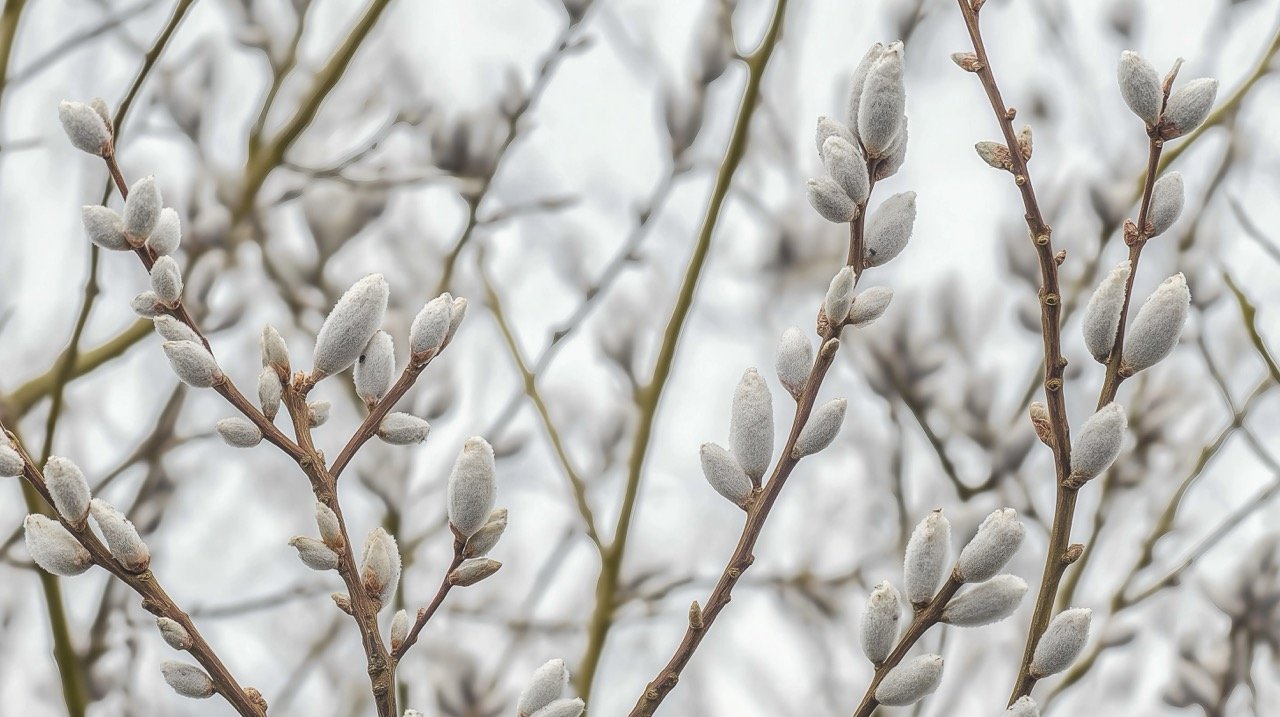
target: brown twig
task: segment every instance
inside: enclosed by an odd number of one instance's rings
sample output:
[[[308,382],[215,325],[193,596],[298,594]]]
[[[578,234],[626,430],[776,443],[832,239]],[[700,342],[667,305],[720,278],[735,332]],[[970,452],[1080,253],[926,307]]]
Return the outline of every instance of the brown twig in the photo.
[[[392,651],[392,659],[397,663],[404,655],[417,641],[420,633],[441,605],[453,586],[452,573],[463,563],[464,555],[465,541],[455,536],[453,558],[437,591],[430,603],[418,611],[415,621],[403,642]]]

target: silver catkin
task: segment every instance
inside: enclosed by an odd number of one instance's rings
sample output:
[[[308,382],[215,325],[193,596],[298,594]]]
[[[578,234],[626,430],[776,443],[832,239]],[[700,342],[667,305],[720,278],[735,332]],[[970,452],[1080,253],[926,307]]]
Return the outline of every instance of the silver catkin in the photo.
[[[216,430],[227,445],[235,447],[246,448],[253,447],[259,444],[263,438],[263,434],[256,424],[242,417],[229,417],[217,421],[215,425]]]
[[[460,536],[469,537],[476,532],[486,523],[493,508],[496,497],[496,472],[493,448],[481,437],[473,437],[467,440],[453,467],[448,484],[448,512],[450,524]]]
[[[379,425],[378,435],[384,442],[394,445],[411,445],[425,441],[429,434],[430,424],[424,419],[402,412],[394,412],[386,415]]]
[[[564,698],[557,700],[535,712],[531,717],[580,717],[583,713],[585,709],[585,704],[582,699],[576,698]]]
[[[78,524],[86,518],[90,509],[91,494],[85,476],[78,466],[69,459],[57,456],[52,456],[45,462],[44,473],[47,487],[59,514],[70,523]]]
[[[799,327],[790,327],[782,333],[776,355],[776,371],[780,381],[793,397],[797,397],[802,393],[813,365],[814,355],[812,343]]]
[[[855,297],[853,304],[848,314],[847,322],[856,327],[862,327],[868,325],[882,316],[889,306],[893,296],[893,290],[887,287],[870,287]]]
[[[838,434],[843,422],[847,407],[847,399],[840,398],[831,400],[814,410],[797,437],[791,453],[792,457],[797,459],[821,451],[831,444]]]
[[[1025,696],[1020,698],[1010,706],[1005,712],[1004,717],[1040,717],[1040,711],[1034,700],[1030,696]]]
[[[1184,183],[1181,173],[1174,171],[1163,175],[1153,184],[1147,219],[1149,226],[1148,238],[1161,235],[1173,225],[1181,214],[1184,204]]]
[[[65,132],[74,147],[89,154],[103,155],[111,143],[111,131],[98,113],[88,104],[80,102],[61,101],[58,108],[59,119]]]
[[[161,211],[156,224],[146,241],[146,246],[159,256],[171,255],[177,250],[181,242],[181,224],[179,216],[176,210],[166,206]]]
[[[459,587],[467,587],[475,584],[495,574],[502,566],[502,562],[483,557],[466,560],[448,575],[449,584]]]
[[[315,518],[320,535],[325,544],[332,548],[341,548],[345,544],[340,522],[335,512],[322,502],[318,501],[315,504]]]
[[[700,448],[700,460],[703,473],[707,481],[716,492],[739,506],[745,505],[753,490],[753,481],[745,472],[737,460],[725,448],[713,443],[704,443]]]
[[[735,390],[731,410],[729,443],[732,454],[741,468],[755,485],[759,485],[761,479],[768,470],[772,460],[774,437],[774,423],[772,397],[767,384],[755,368],[749,368],[744,373]]]
[[[858,129],[858,118],[867,76],[877,61],[885,51],[885,46],[881,43],[875,43],[867,51],[856,67],[852,78],[851,87],[847,102],[846,115],[846,121],[849,127],[856,133]]]
[[[1124,51],[1121,55],[1118,68],[1118,82],[1123,99],[1131,110],[1149,126],[1153,127],[1157,124],[1163,101],[1161,82],[1154,67],[1138,54],[1130,51]]]
[[[357,395],[368,404],[372,405],[383,398],[391,388],[395,379],[395,356],[393,338],[386,331],[378,331],[371,338],[354,366],[353,375]]]
[[[492,511],[486,523],[475,533],[469,537],[464,547],[463,555],[467,558],[481,557],[487,555],[497,544],[505,531],[508,521],[508,512],[504,507]]]
[[[855,276],[852,267],[846,266],[841,268],[831,281],[824,298],[823,311],[832,325],[838,327],[846,319],[854,299]]]
[[[223,374],[214,358],[201,344],[191,341],[167,341],[162,347],[168,358],[174,372],[184,383],[199,388],[211,387],[223,379]]]
[[[877,701],[886,706],[905,706],[913,704],[936,690],[940,683],[944,661],[939,655],[929,654],[917,657],[901,664],[889,671],[877,688],[874,694]]]
[[[885,156],[897,138],[901,127],[906,105],[904,74],[904,49],[901,42],[894,42],[887,46],[867,73],[858,110],[857,125],[859,138],[869,157],[878,158]]]
[[[562,659],[551,659],[535,670],[529,681],[518,697],[517,704],[517,717],[528,717],[561,697],[569,679],[569,673]]]
[[[1065,610],[1054,617],[1040,638],[1034,651],[1030,669],[1031,675],[1038,679],[1052,675],[1067,669],[1076,659],[1088,641],[1091,615],[1091,610],[1083,607]]]
[[[896,257],[906,246],[911,236],[916,215],[916,193],[912,191],[892,195],[882,203],[874,214],[869,217],[865,231],[865,259],[867,266],[881,266]]]
[[[995,576],[1008,562],[1019,548],[1025,536],[1025,527],[1018,519],[1016,511],[1011,508],[1002,508],[992,512],[981,523],[976,534],[962,550],[956,564],[961,579],[966,582],[982,582]]]
[[[8,445],[0,437],[0,477],[16,477],[22,475],[26,466],[25,462],[22,457],[18,452]]]
[[[1165,108],[1161,123],[1160,132],[1163,139],[1172,139],[1186,134],[1197,128],[1205,120],[1213,106],[1218,87],[1218,81],[1210,78],[1194,79],[1171,94]]]
[[[1190,294],[1184,275],[1179,273],[1164,281],[1147,299],[1134,318],[1127,334],[1123,349],[1121,368],[1131,374],[1149,368],[1167,357],[1177,345],[1187,318],[1190,302]]]
[[[150,272],[152,291],[156,294],[160,301],[168,306],[174,306],[180,300],[183,288],[183,282],[181,272],[175,260],[169,256],[161,256],[154,264]]]
[[[1098,362],[1105,363],[1113,349],[1116,336],[1123,309],[1127,282],[1130,275],[1130,262],[1126,259],[1112,269],[1091,295],[1084,312],[1081,329],[1085,344],[1090,353]]]
[[[339,555],[323,541],[305,536],[295,536],[288,543],[297,550],[300,560],[308,567],[314,570],[321,571],[333,570],[337,568],[339,563]]]
[[[879,665],[887,658],[896,643],[898,638],[901,609],[900,594],[888,581],[879,584],[872,592],[863,611],[860,628],[860,643],[865,656],[874,664]]]
[[[1073,444],[1071,456],[1071,480],[1076,483],[1082,483],[1098,476],[1110,466],[1119,455],[1127,426],[1127,419],[1123,406],[1114,402],[1106,405],[1087,420],[1082,427]]]
[[[852,142],[840,136],[831,136],[826,141],[821,152],[824,165],[829,175],[844,191],[853,202],[860,205],[866,202],[870,191],[870,181],[865,160]]]
[[[835,181],[827,177],[808,179],[807,186],[807,196],[811,205],[820,216],[833,223],[848,223],[856,217],[858,212],[858,207],[854,202]]]
[[[950,523],[940,510],[935,510],[915,527],[906,547],[904,559],[904,580],[907,599],[914,605],[926,604],[932,599],[944,576],[950,553]]]
[[[148,568],[151,558],[149,549],[138,533],[134,525],[112,505],[101,499],[92,499],[90,509],[93,519],[102,535],[113,558],[130,572],[139,573],[144,571]]]
[[[975,627],[987,625],[1007,618],[1017,609],[1028,589],[1026,582],[1018,576],[1005,574],[996,576],[972,588],[952,599],[945,608],[941,618],[942,622],[961,627]]]
[[[828,116],[819,116],[815,135],[817,151],[821,157],[824,152],[824,146],[827,139],[833,137],[838,137],[857,147],[857,139],[847,126],[835,119]]]
[[[64,577],[69,577],[81,574],[94,564],[91,554],[58,522],[38,513],[28,515],[23,524],[25,542],[29,553],[38,566],[52,574]]]
[[[156,621],[157,628],[165,642],[172,648],[180,651],[189,649],[193,643],[190,633],[177,621],[167,617],[158,617]]]
[[[371,274],[356,282],[338,301],[326,319],[317,336],[315,347],[313,374],[317,376],[333,375],[346,369],[356,362],[371,338],[380,328],[389,298],[389,288],[382,274]]]
[[[416,316],[412,323],[410,333],[410,344],[411,352],[416,355],[438,348],[443,344],[449,331],[452,314],[453,297],[447,293],[430,300]]]
[[[153,318],[153,324],[157,333],[167,341],[185,341],[200,342],[200,337],[187,325],[170,315],[159,315]]]
[[[215,694],[215,686],[207,674],[199,667],[195,665],[173,661],[166,661],[161,663],[161,671],[164,678],[171,688],[180,695],[191,698],[207,698]]]
[[[274,420],[280,408],[283,391],[283,385],[278,373],[274,367],[268,366],[260,371],[258,386],[258,395],[264,416],[270,421]]]
[[[105,249],[120,251],[128,250],[132,248],[125,236],[125,227],[123,218],[115,211],[107,207],[99,205],[87,205],[82,207],[82,221],[86,234],[92,243]]]
[[[395,594],[401,574],[402,562],[396,540],[383,527],[377,527],[370,532],[366,540],[361,567],[361,578],[363,587],[370,596],[379,599],[383,607],[388,605]]]
[[[140,178],[130,189],[124,204],[123,219],[126,233],[133,245],[140,245],[145,241],[157,224],[163,207],[162,197],[153,176]]]

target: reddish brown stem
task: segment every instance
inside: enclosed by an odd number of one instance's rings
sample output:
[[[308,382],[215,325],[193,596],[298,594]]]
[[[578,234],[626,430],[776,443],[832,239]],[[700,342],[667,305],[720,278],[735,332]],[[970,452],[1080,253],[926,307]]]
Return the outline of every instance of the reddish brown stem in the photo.
[[[454,540],[454,555],[450,565],[435,595],[429,604],[418,612],[414,623],[407,635],[403,643],[396,647],[392,653],[392,660],[397,663],[412,646],[416,643],[421,632],[441,605],[453,586],[451,579],[453,572],[464,562],[464,555],[465,541],[459,538]]]

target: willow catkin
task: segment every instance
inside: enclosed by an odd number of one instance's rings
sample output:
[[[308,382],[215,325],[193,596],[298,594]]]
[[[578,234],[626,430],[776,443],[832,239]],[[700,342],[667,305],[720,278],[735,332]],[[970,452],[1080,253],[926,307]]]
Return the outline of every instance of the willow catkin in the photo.
[[[744,471],[737,460],[724,448],[714,443],[704,443],[700,448],[700,460],[703,473],[707,481],[716,492],[739,506],[745,505],[754,487],[753,481]]]
[[[847,399],[840,398],[831,400],[814,410],[797,437],[791,453],[792,457],[796,459],[821,451],[831,444],[838,434],[843,422],[847,407]]]
[[[886,49],[882,43],[877,42],[870,47],[856,66],[852,78],[850,91],[847,102],[846,113],[846,122],[855,134],[858,130],[858,118],[867,76]]]
[[[273,421],[278,414],[283,394],[283,384],[275,368],[268,366],[263,368],[259,375],[258,388],[259,401],[264,415],[268,421]]]
[[[65,132],[74,147],[87,153],[101,156],[108,150],[112,140],[111,131],[98,113],[88,104],[80,102],[63,101],[59,103],[58,112],[59,119]]]
[[[952,599],[943,610],[941,622],[961,627],[975,627],[987,625],[1007,618],[1017,609],[1028,589],[1026,582],[1018,576],[1005,574],[996,576],[969,589]]]
[[[860,643],[865,656],[874,664],[878,665],[886,659],[892,650],[898,638],[901,607],[899,594],[892,584],[886,581],[879,584],[870,594],[862,615],[860,629]]]
[[[578,717],[583,714],[585,708],[585,704],[581,698],[564,698],[555,701],[548,705],[533,713],[532,717]]]
[[[157,256],[171,255],[177,250],[181,242],[181,222],[177,211],[170,207],[165,207],[161,211],[156,223],[145,243]]]
[[[395,594],[401,574],[402,561],[395,538],[380,526],[371,530],[366,540],[361,567],[361,580],[363,588],[370,596],[379,600],[382,607],[388,605]]]
[[[409,626],[408,614],[405,609],[400,609],[394,615],[389,627],[389,643],[391,650],[398,650],[408,636]]]
[[[1028,696],[1023,696],[1007,708],[1004,717],[1040,717],[1040,711],[1034,700]]]
[[[941,656],[934,654],[927,654],[902,663],[890,670],[877,687],[873,697],[880,703],[887,706],[905,706],[913,704],[936,690],[940,683],[944,662]]]
[[[448,577],[449,584],[459,587],[468,587],[485,579],[497,572],[502,566],[502,562],[483,557],[464,560]]]
[[[817,150],[821,158],[824,153],[824,148],[826,140],[832,137],[836,137],[842,139],[856,147],[858,141],[849,128],[836,119],[823,115],[818,118],[815,136]]]
[[[223,379],[223,374],[214,358],[203,345],[192,341],[167,341],[162,347],[176,376],[185,383],[194,387],[201,388],[211,387]]]
[[[975,535],[962,550],[956,564],[956,568],[960,578],[966,582],[981,582],[992,578],[1005,566],[1019,548],[1025,535],[1025,526],[1018,520],[1016,511],[1010,508],[1002,508],[993,512],[984,519]]]
[[[169,315],[160,315],[153,318],[153,325],[157,334],[167,341],[190,341],[200,343],[200,336],[186,324]]]
[[[1088,640],[1091,615],[1091,610],[1084,608],[1074,608],[1063,611],[1053,618],[1041,636],[1036,646],[1030,668],[1031,675],[1038,679],[1058,673],[1068,668],[1077,658]]]
[[[125,226],[123,218],[113,210],[107,207],[99,205],[87,205],[82,208],[82,222],[87,236],[92,243],[104,249],[119,251],[123,251],[132,249],[125,235]]]
[[[529,681],[517,700],[517,717],[528,717],[561,697],[569,679],[569,672],[563,660],[558,658],[549,660],[534,671]]]
[[[101,499],[93,499],[90,504],[90,512],[113,558],[130,572],[141,573],[149,567],[151,556],[149,549],[132,523],[112,505]]]
[[[940,509],[932,512],[915,527],[906,547],[904,558],[904,581],[907,600],[914,605],[926,604],[932,599],[944,576],[950,553],[950,524]]]
[[[0,435],[0,477],[16,477],[22,475],[26,466],[25,462],[20,454],[10,446],[5,445],[5,441],[2,435]]]
[[[828,174],[844,191],[853,202],[860,205],[866,202],[870,191],[870,180],[868,175],[866,162],[855,144],[849,140],[834,134],[826,140],[821,150],[821,156]]]
[[[1106,405],[1087,420],[1083,425],[1072,446],[1070,481],[1078,485],[1097,477],[1111,465],[1119,455],[1127,426],[1127,417],[1122,406],[1114,402]]]
[[[475,533],[486,523],[493,508],[496,497],[496,471],[493,448],[481,437],[472,437],[466,441],[454,465],[448,484],[448,513],[450,524],[457,533],[465,538]]]
[[[777,349],[775,367],[779,380],[793,397],[797,397],[802,393],[813,365],[814,353],[812,342],[799,327],[789,327],[782,334]]]
[[[411,445],[425,441],[430,431],[430,424],[425,419],[402,412],[393,412],[386,415],[379,425],[377,434],[380,439],[392,445]]]
[[[242,417],[227,417],[216,422],[215,429],[227,445],[234,447],[247,448],[256,446],[262,441],[263,434],[256,424]]]
[[[290,370],[290,363],[286,344],[282,336],[274,327],[267,325],[263,329],[260,341],[262,363],[264,367],[272,366],[286,376]]]
[[[179,302],[183,288],[183,282],[181,272],[175,260],[169,256],[161,256],[154,264],[150,272],[150,278],[152,289],[162,303],[168,306],[174,306]]]
[[[344,547],[344,540],[340,522],[335,512],[328,506],[322,502],[316,500],[315,507],[315,519],[320,536],[324,543],[335,550]]]
[[[130,188],[128,196],[124,203],[123,218],[126,235],[132,245],[139,246],[147,239],[158,222],[163,206],[162,198],[153,176],[147,176],[136,181]]]
[[[774,423],[772,397],[766,382],[755,368],[747,368],[735,389],[731,410],[729,443],[731,452],[737,463],[755,485],[759,485],[763,475],[767,472],[772,461],[774,438]]]
[[[877,287],[868,288],[856,296],[848,314],[847,321],[855,327],[862,327],[870,324],[882,316],[887,309],[893,297],[893,290],[887,287]]]
[[[70,523],[77,524],[86,518],[90,510],[91,494],[85,476],[78,466],[69,459],[57,456],[52,456],[45,462],[44,473],[47,488],[53,500],[54,505],[60,515]]]
[[[189,649],[193,643],[190,633],[177,621],[164,616],[156,618],[156,625],[163,639],[171,648],[181,651]]]
[[[1146,300],[1135,316],[1127,334],[1122,354],[1121,369],[1133,374],[1151,367],[1169,355],[1177,345],[1188,315],[1191,297],[1184,275],[1179,273],[1165,280]]]
[[[885,200],[869,218],[865,231],[866,235],[864,245],[866,265],[872,267],[884,265],[901,253],[908,243],[911,236],[916,215],[916,194],[913,190],[893,195]]]
[[[1148,238],[1161,235],[1171,227],[1181,214],[1184,204],[1184,183],[1181,173],[1174,171],[1163,175],[1153,184],[1147,219],[1149,225]]]
[[[1154,127],[1158,122],[1163,102],[1163,95],[1161,82],[1154,67],[1137,53],[1125,50],[1121,55],[1118,67],[1118,82],[1123,99],[1130,109],[1150,127]]]
[[[1166,105],[1161,121],[1160,130],[1161,137],[1167,140],[1182,136],[1194,130],[1204,122],[1213,106],[1218,87],[1218,80],[1209,78],[1199,78],[1191,81],[1171,94]]]
[[[29,554],[39,567],[52,574],[64,577],[69,577],[81,574],[94,564],[91,555],[61,523],[37,513],[26,516],[23,524],[25,541]]]
[[[305,536],[296,536],[289,541],[289,545],[295,548],[301,561],[308,567],[314,570],[321,571],[333,570],[337,569],[339,562],[339,557],[336,552],[321,540]]]
[[[1130,260],[1124,260],[1111,270],[1091,295],[1084,312],[1081,329],[1086,347],[1098,362],[1105,363],[1113,349],[1123,309],[1127,283],[1130,275]]]
[[[315,347],[313,374],[318,377],[333,375],[346,369],[356,362],[371,338],[380,328],[389,298],[389,288],[385,279],[381,274],[371,274],[361,279],[345,292],[328,315],[317,336]]]
[[[874,178],[877,182],[884,180],[896,174],[905,162],[909,138],[909,121],[907,117],[903,116],[899,133],[897,138],[881,159],[874,169],[875,173]]]
[[[386,331],[378,331],[371,338],[354,366],[353,377],[357,395],[368,404],[371,405],[381,400],[391,388],[395,379],[395,360],[394,343],[392,337]]]
[[[844,191],[836,182],[828,177],[809,179],[807,183],[807,196],[811,205],[819,215],[833,223],[848,223],[856,217],[858,212],[858,206]]]
[[[904,76],[904,49],[901,42],[893,42],[878,56],[866,75],[857,112],[858,135],[869,158],[884,157],[897,138],[901,126],[906,104]]]
[[[504,533],[508,522],[508,511],[504,508],[498,508],[491,512],[487,522],[475,533],[468,538],[463,551],[463,556],[467,558],[482,557],[495,547]]]
[[[161,665],[161,671],[164,678],[171,688],[180,695],[191,698],[207,698],[215,694],[215,686],[207,674],[199,667],[195,665],[173,661],[164,661]]]
[[[444,342],[449,331],[451,320],[453,297],[447,292],[426,303],[413,320],[410,331],[410,350],[415,356],[439,348]]]

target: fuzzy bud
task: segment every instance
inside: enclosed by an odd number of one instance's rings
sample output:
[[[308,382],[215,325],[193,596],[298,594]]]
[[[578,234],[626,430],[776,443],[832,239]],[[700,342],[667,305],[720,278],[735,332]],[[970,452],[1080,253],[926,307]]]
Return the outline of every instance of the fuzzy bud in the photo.
[[[1024,161],[1029,161],[1033,154],[1034,147],[1032,130],[1029,125],[1024,125],[1017,134],[1016,139],[1020,155]]]
[[[1160,124],[1160,136],[1167,140],[1185,135],[1200,126],[1207,117],[1216,98],[1218,83],[1216,79],[1203,78],[1193,80],[1171,94],[1167,102]]]
[[[331,599],[339,610],[349,615],[354,614],[349,595],[345,593],[339,593],[335,592],[330,595]]]
[[[1113,402],[1105,406],[1088,419],[1084,424],[1072,447],[1070,482],[1078,486],[1098,476],[1110,466],[1119,455],[1127,426],[1127,419],[1123,406]]]
[[[314,354],[313,377],[318,378],[339,373],[354,364],[359,358],[364,348],[379,329],[387,306],[389,295],[388,284],[381,274],[370,274],[354,284],[338,301],[327,317],[317,336]]]
[[[976,534],[961,551],[956,567],[963,582],[981,582],[991,579],[1006,565],[1019,548],[1026,532],[1025,527],[1018,519],[1016,511],[1011,508],[1002,508],[991,513],[981,523]]]
[[[131,187],[124,204],[123,217],[126,235],[133,246],[140,246],[149,236],[157,224],[163,207],[162,197],[153,176],[148,176],[140,179]]]
[[[263,368],[259,376],[258,387],[258,394],[263,413],[268,421],[273,421],[279,410],[282,398],[283,385],[279,375],[273,367],[268,366]]]
[[[153,323],[156,333],[167,341],[189,341],[199,343],[201,338],[188,326],[174,317],[167,315],[154,316]]]
[[[448,484],[448,512],[450,524],[460,536],[469,537],[478,531],[487,522],[496,498],[496,471],[493,448],[481,437],[472,437],[466,441],[454,465]]]
[[[1150,127],[1154,127],[1158,122],[1163,102],[1163,93],[1161,82],[1155,69],[1149,62],[1135,52],[1125,51],[1121,55],[1118,68],[1118,82],[1123,99],[1130,109]]]
[[[737,463],[750,479],[757,486],[771,464],[774,439],[774,420],[771,394],[766,383],[756,369],[748,368],[736,388],[732,404],[729,441],[732,454]]]
[[[20,454],[10,446],[0,443],[0,477],[14,477],[21,476],[25,469],[25,462]]]
[[[841,268],[831,281],[824,299],[823,310],[829,321],[835,326],[839,326],[847,316],[854,300],[854,293],[855,277],[852,267],[846,266]]]
[[[980,158],[987,164],[993,168],[1012,172],[1013,164],[1010,152],[1007,146],[1003,143],[991,141],[980,141],[975,144],[975,150]]]
[[[927,604],[933,597],[944,577],[950,552],[950,523],[940,510],[934,510],[915,527],[906,547],[904,562],[904,579],[907,599],[915,606]]]
[[[869,196],[870,184],[866,163],[860,152],[852,142],[839,136],[832,136],[826,140],[821,151],[823,162],[828,174],[843,190],[855,204],[863,205]]]
[[[903,47],[902,42],[894,42],[887,46],[867,73],[858,110],[857,129],[863,146],[870,157],[877,158],[884,156],[892,145],[900,130],[906,106]]]
[[[1074,608],[1063,611],[1053,618],[1041,636],[1034,651],[1029,673],[1038,680],[1065,670],[1076,660],[1088,640],[1091,615],[1091,610],[1084,608]]]
[[[123,218],[113,210],[105,206],[97,205],[87,205],[82,207],[82,221],[86,234],[92,243],[105,249],[120,251],[132,249],[124,233],[125,227]]]
[[[449,583],[458,587],[468,587],[483,580],[497,572],[502,566],[502,562],[482,557],[466,560],[448,576]]]
[[[34,513],[27,516],[23,524],[25,541],[29,553],[36,564],[49,573],[64,577],[69,577],[81,574],[94,564],[91,555],[62,524],[41,514]]]
[[[455,297],[452,301],[449,328],[445,340],[446,344],[450,342],[464,319],[469,303],[467,299],[462,297]]]
[[[263,435],[258,426],[248,419],[241,417],[227,417],[216,422],[215,427],[222,439],[231,447],[248,448],[256,446],[261,442]]]
[[[392,651],[398,650],[408,636],[409,626],[409,621],[407,613],[403,608],[396,612],[392,619],[389,630],[389,643]]]
[[[941,622],[961,627],[976,627],[990,624],[1007,618],[1016,610],[1028,589],[1026,582],[1020,577],[1006,574],[996,576],[968,590],[949,602],[943,612]]]
[[[180,695],[191,698],[207,698],[215,694],[215,686],[207,674],[199,667],[195,665],[173,661],[166,661],[161,663],[161,671],[166,682]]]
[[[885,155],[874,168],[875,174],[873,178],[877,181],[882,181],[896,174],[905,162],[909,136],[908,119],[904,115],[898,136]]]
[[[319,533],[324,543],[331,548],[338,549],[344,545],[340,521],[334,511],[322,502],[317,501],[315,505],[315,518]]]
[[[856,217],[858,212],[858,207],[854,202],[834,180],[826,177],[809,179],[807,183],[807,197],[812,207],[825,219],[834,223],[848,223]]]
[[[90,490],[84,475],[78,466],[68,459],[52,455],[43,467],[46,484],[58,513],[70,523],[78,524],[84,520],[88,514],[91,498]]]
[[[867,51],[856,67],[852,79],[846,114],[846,120],[849,127],[856,133],[859,124],[858,120],[867,77],[873,67],[886,50],[885,46],[881,43],[875,43]]]
[[[1148,213],[1148,238],[1159,236],[1169,229],[1181,214],[1184,204],[1184,183],[1181,173],[1174,171],[1162,176],[1154,183]]]
[[[533,674],[529,682],[518,698],[517,705],[517,717],[528,717],[560,698],[569,679],[569,673],[562,659],[552,659],[540,666]]]
[[[162,256],[154,264],[150,273],[152,291],[156,294],[160,301],[168,306],[176,305],[180,300],[183,287],[181,272],[175,260],[168,256]]]
[[[936,690],[940,683],[944,663],[943,658],[935,654],[926,654],[905,662],[894,668],[887,674],[876,689],[874,696],[880,704],[888,706],[905,706],[913,704]]]
[[[180,651],[189,649],[193,643],[191,635],[179,622],[167,617],[158,617],[156,621],[157,628],[165,642],[172,648]]]
[[[1040,717],[1040,711],[1034,700],[1028,696],[1024,696],[1019,699],[1008,708],[1005,713],[1005,717]]]
[[[856,149],[858,145],[857,139],[848,127],[837,120],[827,116],[820,116],[817,121],[816,138],[816,147],[820,156],[825,160],[824,151],[825,142],[832,137],[843,139]]]
[[[395,379],[395,362],[394,343],[392,337],[384,331],[378,331],[370,340],[364,349],[353,370],[354,379],[357,395],[368,405],[375,404],[384,397],[391,388]]]
[[[897,642],[901,611],[900,596],[892,584],[886,581],[879,584],[872,592],[865,607],[861,620],[860,636],[862,649],[866,657],[875,665],[881,664],[888,656]]]
[[[802,330],[796,327],[790,327],[782,333],[776,356],[776,371],[780,381],[793,397],[799,397],[803,390],[813,365],[814,355],[812,344]]]
[[[330,416],[332,405],[330,401],[326,400],[318,400],[307,403],[309,425],[314,428],[324,425],[328,420]]]
[[[1084,312],[1082,324],[1082,332],[1085,344],[1093,357],[1100,363],[1105,363],[1113,349],[1123,309],[1127,283],[1130,275],[1130,262],[1125,260],[1112,269],[1099,285],[1090,298]]]
[[[891,196],[881,204],[875,213],[870,217],[866,228],[865,251],[865,260],[867,267],[881,266],[896,257],[906,246],[911,236],[916,214],[916,194],[913,190]]]
[[[111,146],[111,132],[99,113],[88,104],[80,102],[62,101],[59,105],[58,112],[59,118],[65,132],[73,145],[78,149],[87,153],[100,156],[104,156]]]
[[[487,522],[475,533],[468,538],[463,551],[463,556],[467,558],[483,557],[494,548],[507,528],[508,514],[506,508],[499,508],[491,512]]]
[[[156,224],[146,241],[146,245],[158,256],[172,255],[180,245],[182,236],[181,231],[181,222],[177,211],[170,207],[165,207],[161,211]]]
[[[1137,313],[1128,332],[1123,349],[1121,368],[1130,375],[1150,367],[1167,357],[1177,345],[1187,318],[1190,301],[1190,294],[1183,273],[1178,273],[1164,281],[1147,299]]]
[[[800,432],[792,450],[792,457],[797,459],[821,451],[833,442],[842,425],[847,407],[847,399],[840,398],[831,400],[814,410]]]
[[[410,331],[410,345],[412,354],[419,355],[438,349],[442,346],[448,334],[451,321],[453,296],[445,292],[428,302],[420,311],[413,320]]]
[[[719,445],[712,443],[704,443],[700,448],[702,470],[709,484],[721,495],[737,505],[744,507],[755,485],[732,455]]]
[[[554,701],[536,712],[530,717],[580,717],[583,713],[585,709],[585,704],[581,698],[565,698]]]
[[[264,327],[260,341],[262,361],[264,367],[270,366],[274,367],[281,373],[288,374],[290,365],[287,346],[279,332],[273,327],[268,325]]]
[[[848,314],[847,322],[856,327],[860,327],[868,325],[881,317],[888,307],[893,296],[892,289],[885,287],[870,287],[856,297]]]
[[[1047,408],[1042,402],[1034,401],[1029,405],[1029,417],[1037,437],[1046,445],[1052,447],[1057,443],[1053,434],[1051,417]]]
[[[370,596],[379,600],[383,606],[389,604],[397,588],[401,572],[401,559],[395,539],[384,528],[378,527],[370,532],[366,540],[361,569],[361,578],[363,587]]]
[[[134,525],[112,505],[100,499],[93,499],[90,504],[90,510],[111,554],[125,569],[135,573],[141,573],[149,567],[151,556],[148,548],[138,533]]]
[[[201,344],[191,341],[168,341],[163,344],[163,348],[177,377],[185,383],[198,388],[212,387],[223,379],[223,374],[213,356]]]
[[[162,313],[165,308],[156,294],[151,291],[145,291],[135,296],[130,305],[133,311],[139,316],[145,318],[154,318]]]
[[[424,419],[402,412],[394,412],[386,415],[379,425],[378,435],[384,442],[394,445],[411,445],[425,441],[430,431],[430,424]]]
[[[339,563],[339,557],[336,552],[320,540],[304,536],[295,536],[288,543],[297,550],[300,559],[309,568],[319,571],[335,570]]]

